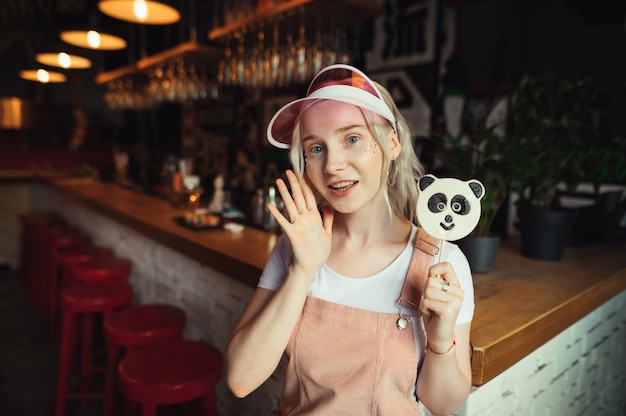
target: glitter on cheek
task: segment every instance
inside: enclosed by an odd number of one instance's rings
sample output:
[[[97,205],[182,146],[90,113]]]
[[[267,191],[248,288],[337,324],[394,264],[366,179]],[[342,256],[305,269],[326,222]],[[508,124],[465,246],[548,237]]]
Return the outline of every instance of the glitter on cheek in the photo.
[[[372,139],[370,144],[367,150],[368,151],[374,154],[375,154],[378,146],[378,144],[377,140],[373,139]]]

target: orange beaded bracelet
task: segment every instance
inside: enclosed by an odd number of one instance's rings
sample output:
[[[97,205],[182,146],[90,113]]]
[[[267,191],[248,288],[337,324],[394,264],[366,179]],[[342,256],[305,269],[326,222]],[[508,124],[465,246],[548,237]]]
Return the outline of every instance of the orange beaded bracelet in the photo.
[[[428,342],[426,344],[427,350],[435,354],[440,355],[444,355],[451,351],[452,349],[456,344],[456,342],[454,334],[453,335],[453,341],[450,347],[444,352],[440,352],[433,350]]]

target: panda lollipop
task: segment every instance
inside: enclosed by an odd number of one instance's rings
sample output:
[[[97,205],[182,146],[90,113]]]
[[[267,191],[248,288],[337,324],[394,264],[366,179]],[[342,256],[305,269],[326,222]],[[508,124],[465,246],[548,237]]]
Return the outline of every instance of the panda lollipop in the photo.
[[[418,221],[423,230],[431,236],[440,240],[451,241],[459,240],[471,233],[478,223],[481,213],[480,199],[485,195],[485,189],[481,182],[477,180],[464,181],[454,178],[439,178],[429,174],[422,177],[418,182],[419,192],[416,211]],[[411,289],[411,285],[405,294],[404,286],[398,302],[399,306],[414,309],[418,305],[406,299],[415,299],[416,292],[421,294],[421,290]],[[397,323],[398,329],[403,330],[408,327],[411,317],[404,316],[401,310]],[[446,291],[449,284],[445,279],[442,283],[442,290]],[[438,251],[440,260],[443,254],[443,244]]]
[[[454,178],[438,178],[433,175],[429,174],[422,177],[418,182],[419,192],[417,203],[417,218],[420,225],[428,234],[441,240],[452,241],[458,240],[470,234],[477,225],[481,215],[480,199],[485,195],[485,189],[482,183],[475,179],[464,181]]]

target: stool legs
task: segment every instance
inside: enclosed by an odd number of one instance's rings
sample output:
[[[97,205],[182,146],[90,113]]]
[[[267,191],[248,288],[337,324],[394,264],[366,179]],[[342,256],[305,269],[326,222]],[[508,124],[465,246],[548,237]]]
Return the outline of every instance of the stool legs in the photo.
[[[201,414],[207,416],[217,416],[216,407],[216,399],[214,393],[210,393],[199,399],[195,400],[190,403],[185,403],[183,407],[184,407],[186,415],[194,415]],[[141,416],[157,416],[158,405],[151,403],[141,403]]]
[[[158,406],[154,404],[148,403],[144,403],[141,407],[141,416],[156,416],[157,408]]]
[[[190,402],[183,404],[184,414],[189,415],[218,416],[216,409],[217,408],[215,392],[211,392],[206,395],[198,399],[195,399]],[[138,405],[142,416],[156,416],[158,411],[159,405],[147,402],[144,402]],[[129,409],[136,409],[137,405],[136,403],[131,403],[127,402],[124,414],[127,415],[134,415],[133,411],[129,411]]]
[[[210,416],[217,416],[217,412],[216,395],[214,390],[211,390],[210,392],[201,398],[202,410],[202,414]]]
[[[70,395],[68,392],[70,376],[74,367],[73,358],[73,354],[79,334],[77,330],[80,322],[82,327],[81,342],[80,369],[79,396],[82,397],[84,406],[88,404],[88,400],[98,395],[90,394],[92,375],[93,329],[92,324],[93,316],[89,314],[78,316],[70,312],[62,312],[62,330],[60,339],[55,411],[54,416],[65,416],[67,401]],[[78,396],[75,393],[71,396]]]
[[[70,375],[72,351],[76,337],[76,316],[69,312],[63,312],[62,317],[62,326],[63,330],[60,338],[59,359],[56,395],[54,416],[65,416],[67,401],[67,394],[69,387],[69,379]]]
[[[184,407],[185,415],[194,415],[213,416],[217,416],[217,403],[215,391],[211,391],[203,396],[197,399],[190,402],[185,403]]]
[[[80,378],[79,391],[81,395],[86,394],[90,391],[92,380],[93,340],[93,316],[89,314],[84,314],[82,317],[82,338],[81,342],[82,346],[81,355]],[[85,408],[88,404],[88,399],[83,399],[83,405]]]
[[[119,348],[111,342],[107,342],[107,359],[105,371],[105,384],[104,389],[103,412],[103,416],[109,416],[113,415],[114,407],[117,402],[116,397],[117,364],[121,356]]]

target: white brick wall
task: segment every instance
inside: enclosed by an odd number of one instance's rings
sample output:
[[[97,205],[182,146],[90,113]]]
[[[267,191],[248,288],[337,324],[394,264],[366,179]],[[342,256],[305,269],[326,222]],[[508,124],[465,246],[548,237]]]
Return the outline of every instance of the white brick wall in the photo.
[[[542,416],[622,416],[626,414],[626,290],[610,300],[533,352],[504,372],[479,388],[473,388],[468,399],[456,413],[460,416],[502,416],[506,415],[525,416],[533,415]]]
[[[539,415],[544,416],[580,415],[585,416],[620,416],[626,413],[626,290],[606,303],[492,380],[479,388],[473,388],[469,398],[455,414],[461,416]],[[187,311],[189,319],[186,337],[204,340],[223,350],[232,329],[243,312],[254,289],[238,282],[175,251],[160,245],[137,232],[83,207],[45,187],[37,185],[3,185],[0,200],[4,215],[0,219],[0,262],[14,266],[18,264],[19,246],[19,224],[16,219],[19,213],[31,209],[51,208],[62,214],[73,224],[88,232],[97,244],[112,247],[118,256],[128,256],[134,261],[130,281],[136,292],[136,301],[144,303],[158,301],[179,305]],[[266,416],[280,393],[282,385],[282,365],[272,378],[246,399],[235,399],[222,382],[218,389],[218,405],[221,416]]]

